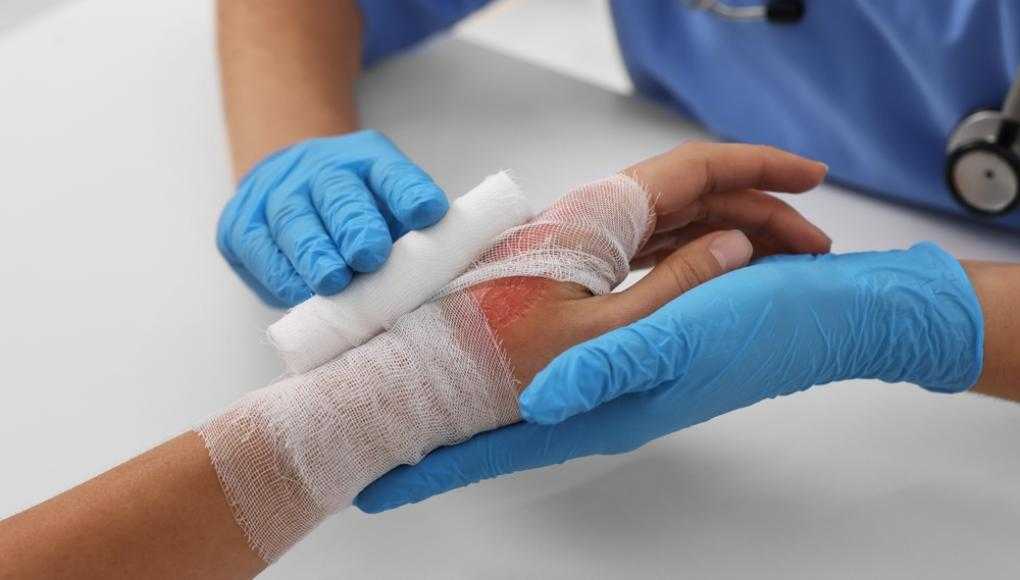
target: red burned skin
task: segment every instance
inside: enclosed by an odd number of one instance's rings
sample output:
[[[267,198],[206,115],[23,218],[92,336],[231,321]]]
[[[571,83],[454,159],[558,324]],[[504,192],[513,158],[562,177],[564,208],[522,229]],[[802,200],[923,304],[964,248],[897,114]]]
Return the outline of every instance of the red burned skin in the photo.
[[[544,278],[529,276],[511,276],[482,283],[470,289],[490,327],[498,335],[526,313],[537,303],[544,299],[557,282]],[[544,248],[563,246],[563,226],[557,222],[555,212],[562,201],[545,211],[529,223],[514,231],[500,243],[486,250],[479,259],[480,263],[494,263]]]
[[[484,317],[497,344],[506,356],[519,388],[523,388],[553,357],[575,344],[604,332],[612,318],[598,306],[607,302],[593,302],[589,313],[583,301],[591,297],[594,290],[600,292],[603,275],[614,279],[604,280],[608,286],[626,273],[628,259],[643,235],[646,241],[654,226],[654,216],[635,214],[636,205],[634,195],[647,196],[645,192],[631,183],[614,181],[598,182],[570,193],[530,222],[507,232],[477,259],[475,266],[485,276],[506,276],[473,285],[467,291]],[[590,282],[598,285],[598,289],[585,286]],[[650,211],[645,203],[641,211]]]
[[[530,222],[509,232],[500,242],[484,252],[477,261],[478,265],[497,264],[518,257],[534,253],[536,260],[548,259],[548,255],[543,255],[543,250],[562,250],[565,254],[602,256],[612,251],[607,237],[605,218],[609,198],[598,187],[576,190],[563,197]],[[519,320],[544,301],[584,296],[586,292],[579,289],[580,295],[562,294],[564,284],[550,279],[534,276],[513,276],[492,280],[475,286],[469,290],[477,302],[491,328],[499,338],[513,323]],[[645,233],[646,239],[653,229],[650,224]]]
[[[481,284],[470,289],[490,327],[497,335],[530,311],[535,304],[544,299],[557,282],[543,278],[518,276],[494,280]]]

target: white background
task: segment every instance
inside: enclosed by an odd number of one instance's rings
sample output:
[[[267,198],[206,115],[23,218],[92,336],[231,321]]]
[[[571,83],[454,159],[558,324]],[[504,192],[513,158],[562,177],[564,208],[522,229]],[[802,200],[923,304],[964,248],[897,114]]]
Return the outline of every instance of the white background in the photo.
[[[0,407],[0,517],[21,510],[157,443],[279,374],[279,366],[262,337],[264,326],[278,315],[259,304],[224,266],[213,245],[214,222],[231,189],[218,100],[209,1],[77,0],[37,11],[19,0],[0,9],[0,191],[0,302],[6,307],[0,348],[5,373]],[[754,406],[664,439],[628,456],[588,459],[479,485],[377,517],[351,512],[335,517],[266,574],[278,578],[726,577],[801,578],[834,577],[1017,578],[1020,531],[1020,407],[974,396],[934,396],[909,386],[853,381]],[[537,200],[548,201],[575,182],[595,178],[701,132],[649,104],[491,52],[469,41],[511,52],[610,89],[627,89],[603,5],[592,2],[531,2],[497,7],[459,30],[460,40],[444,40],[373,70],[362,89],[367,124],[385,130],[454,195],[498,168],[511,167]],[[960,256],[1020,261],[1018,238],[825,187],[794,203],[833,235],[838,251],[904,246],[932,238]]]

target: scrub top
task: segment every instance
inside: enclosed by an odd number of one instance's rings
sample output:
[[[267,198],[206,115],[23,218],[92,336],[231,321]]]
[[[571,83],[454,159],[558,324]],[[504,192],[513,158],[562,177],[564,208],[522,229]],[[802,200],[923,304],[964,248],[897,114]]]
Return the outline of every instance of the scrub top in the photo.
[[[714,133],[726,139],[774,145],[828,163],[831,179],[872,194],[1020,231],[1020,209],[999,217],[978,216],[963,208],[950,193],[945,181],[946,143],[951,132],[967,114],[983,108],[999,109],[1020,64],[1020,0],[805,0],[806,13],[799,22],[784,25],[762,21],[733,21],[693,8],[684,0],[615,0],[610,3],[623,58],[636,89],[699,121]],[[408,47],[490,2],[483,0],[360,0],[365,25],[364,58],[368,64]],[[733,6],[761,5],[759,0],[727,0]]]

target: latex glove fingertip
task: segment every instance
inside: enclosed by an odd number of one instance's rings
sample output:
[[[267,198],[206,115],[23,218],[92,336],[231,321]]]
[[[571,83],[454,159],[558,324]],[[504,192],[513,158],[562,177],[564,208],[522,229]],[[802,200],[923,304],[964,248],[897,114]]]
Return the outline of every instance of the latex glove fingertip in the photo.
[[[449,201],[436,186],[430,184],[426,186],[433,190],[422,196],[422,199],[410,205],[405,211],[405,223],[412,229],[422,229],[433,225],[445,216],[449,208]]]

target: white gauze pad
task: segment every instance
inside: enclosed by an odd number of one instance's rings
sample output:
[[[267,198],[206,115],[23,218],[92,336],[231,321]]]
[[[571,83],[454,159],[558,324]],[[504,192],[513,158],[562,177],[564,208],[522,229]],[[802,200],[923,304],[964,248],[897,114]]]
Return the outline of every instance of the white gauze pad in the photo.
[[[345,290],[333,297],[314,296],[296,307],[268,328],[269,339],[276,348],[290,373],[306,372],[365,342],[388,327],[401,316],[414,310],[435,296],[437,292],[464,271],[504,231],[527,222],[534,216],[530,203],[519,187],[505,171],[488,177],[466,194],[453,201],[447,215],[437,224],[424,230],[409,232],[395,243],[390,256],[382,268],[376,272],[357,276]]]
[[[385,331],[308,373],[289,376],[268,387],[251,392],[198,427],[234,516],[254,551],[267,563],[275,560],[331,514],[347,507],[364,487],[398,465],[415,463],[435,448],[461,442],[478,433],[519,421],[517,395],[522,386],[515,377],[511,355],[501,346],[500,333],[510,319],[527,311],[522,305],[488,303],[485,297],[496,288],[514,288],[525,296],[536,290],[500,279],[534,276],[584,285],[596,296],[607,293],[628,275],[630,261],[656,226],[648,194],[632,178],[617,175],[578,187],[530,222],[503,232],[471,266],[432,299],[388,325]],[[541,291],[531,299],[543,300]]]

